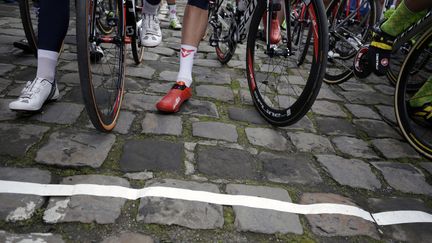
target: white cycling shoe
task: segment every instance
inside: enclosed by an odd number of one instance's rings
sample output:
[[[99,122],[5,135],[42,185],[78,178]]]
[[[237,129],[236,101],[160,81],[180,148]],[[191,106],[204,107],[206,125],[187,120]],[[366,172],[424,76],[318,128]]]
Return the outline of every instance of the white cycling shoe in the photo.
[[[143,14],[142,17],[141,34],[140,39],[141,37],[141,44],[146,47],[155,47],[159,45],[161,43],[162,39],[162,33],[160,28],[160,24],[159,20],[156,15]]]
[[[55,81],[49,81],[46,79],[36,78],[32,81],[28,81],[17,100],[14,101],[9,104],[9,109],[16,111],[37,111],[41,109],[44,103],[48,101],[55,100],[59,97],[59,91]]]

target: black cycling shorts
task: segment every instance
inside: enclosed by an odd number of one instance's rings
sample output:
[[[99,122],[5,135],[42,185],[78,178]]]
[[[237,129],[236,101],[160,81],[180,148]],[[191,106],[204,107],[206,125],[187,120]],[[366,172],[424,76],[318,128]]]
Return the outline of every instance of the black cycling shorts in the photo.
[[[188,5],[191,5],[199,8],[204,10],[208,10],[209,3],[208,0],[188,0]]]
[[[38,49],[59,52],[61,48],[63,42],[66,35],[69,23],[69,0],[40,0],[39,11],[38,34]]]

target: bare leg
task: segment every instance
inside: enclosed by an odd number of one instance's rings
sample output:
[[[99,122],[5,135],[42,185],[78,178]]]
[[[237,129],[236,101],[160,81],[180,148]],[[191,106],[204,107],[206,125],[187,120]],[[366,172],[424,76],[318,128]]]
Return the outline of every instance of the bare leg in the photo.
[[[430,7],[432,7],[432,1],[428,0],[405,0],[405,5],[406,3],[407,8],[414,12],[418,12],[426,9]]]
[[[198,47],[207,27],[208,19],[208,11],[199,8],[191,5],[186,5],[183,21],[182,37],[181,44],[191,45],[190,46]]]

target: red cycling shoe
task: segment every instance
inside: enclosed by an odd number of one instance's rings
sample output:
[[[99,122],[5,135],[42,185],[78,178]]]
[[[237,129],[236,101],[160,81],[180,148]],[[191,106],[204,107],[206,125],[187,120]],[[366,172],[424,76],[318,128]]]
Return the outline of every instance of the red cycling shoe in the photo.
[[[169,92],[156,104],[156,108],[160,111],[169,113],[173,113],[178,112],[182,104],[192,96],[192,90],[191,88],[186,86],[184,82],[178,81],[173,86]]]
[[[271,22],[270,44],[276,44],[280,42],[282,38],[281,33],[280,24],[276,13],[278,12],[274,12],[272,15]],[[264,31],[264,38],[266,37],[266,33],[267,23],[266,24],[267,18],[267,12],[265,12],[262,19],[263,19]]]

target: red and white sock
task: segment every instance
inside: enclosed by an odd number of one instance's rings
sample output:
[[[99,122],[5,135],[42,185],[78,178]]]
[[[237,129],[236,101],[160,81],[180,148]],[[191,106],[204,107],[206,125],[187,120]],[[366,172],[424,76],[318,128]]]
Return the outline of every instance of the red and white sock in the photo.
[[[197,51],[197,47],[192,46],[183,44],[181,45],[180,54],[180,67],[179,72],[177,77],[177,81],[183,81],[187,87],[190,87],[192,83],[192,71],[194,55]]]

